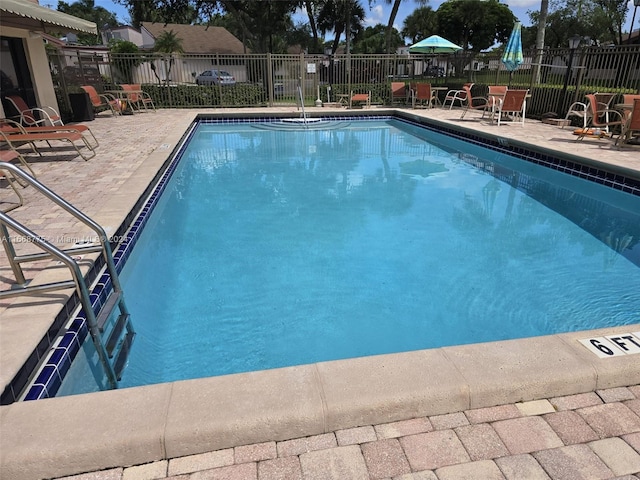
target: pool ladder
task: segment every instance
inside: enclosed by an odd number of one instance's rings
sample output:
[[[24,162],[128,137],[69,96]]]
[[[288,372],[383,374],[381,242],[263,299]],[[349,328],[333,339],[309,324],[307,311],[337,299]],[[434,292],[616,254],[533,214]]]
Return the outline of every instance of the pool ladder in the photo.
[[[11,289],[0,291],[0,299],[38,293],[75,288],[86,319],[87,325],[110,388],[116,388],[126,364],[135,333],[125,301],[113,258],[108,238],[103,228],[41,183],[12,164],[0,161],[0,170],[7,171],[26,185],[31,186],[93,230],[99,240],[99,244],[79,246],[63,250],[55,246],[6,214],[0,210],[0,237],[16,281]],[[111,293],[95,312],[92,305],[88,285],[73,255],[92,253],[102,253],[105,264],[104,274],[108,275],[112,286]],[[20,264],[52,258],[57,259],[69,268],[72,279],[59,281],[40,285],[28,285]],[[44,252],[21,255],[16,254],[9,232],[9,228],[27,238],[30,243],[40,248]],[[117,307],[119,312],[115,321],[111,322],[112,314]]]

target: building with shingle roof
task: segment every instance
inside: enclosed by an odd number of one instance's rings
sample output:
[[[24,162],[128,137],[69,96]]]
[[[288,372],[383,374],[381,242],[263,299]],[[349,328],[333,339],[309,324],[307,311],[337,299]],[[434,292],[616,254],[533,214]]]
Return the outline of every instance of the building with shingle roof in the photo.
[[[242,42],[225,28],[216,26],[171,24],[142,22],[140,30],[141,30],[143,42],[142,48],[153,48],[156,39],[165,32],[172,31],[176,36],[182,40],[182,44],[185,54],[239,54],[252,53],[246,50]]]
[[[142,39],[141,49],[147,49],[152,50],[156,40],[165,32],[172,32],[181,42],[184,53],[180,55],[182,60],[179,68],[165,73],[166,67],[163,63],[157,63],[158,73],[162,72],[160,77],[164,78],[170,76],[172,82],[183,83],[193,83],[198,74],[208,69],[219,68],[230,72],[238,82],[247,82],[247,73],[244,65],[231,55],[243,55],[250,52],[239,39],[223,27],[200,25],[168,24],[151,22],[142,22],[140,28]]]

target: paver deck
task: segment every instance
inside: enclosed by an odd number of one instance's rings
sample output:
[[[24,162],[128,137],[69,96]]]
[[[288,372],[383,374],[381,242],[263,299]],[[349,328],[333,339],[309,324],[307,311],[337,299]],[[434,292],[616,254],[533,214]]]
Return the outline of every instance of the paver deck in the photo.
[[[624,392],[630,399],[606,403],[609,390],[603,390],[589,395],[594,407],[583,407],[582,394],[546,399],[555,413],[542,414],[528,413],[531,402],[515,404],[516,414],[501,407],[462,411],[455,415],[457,428],[446,425],[455,414],[422,417],[411,421],[411,434],[407,430],[407,421],[341,430],[321,435],[280,442],[266,442],[128,467],[123,467],[59,478],[66,480],[128,480],[157,479],[190,480],[212,479],[275,480],[343,480],[347,479],[392,480],[566,480],[609,479],[640,480],[640,385],[629,387],[610,389]],[[590,410],[596,407],[622,416],[614,430],[602,431],[602,417],[594,416]],[[388,438],[389,431],[406,433]],[[556,422],[558,414],[567,417],[566,421]],[[470,423],[483,416],[483,423]]]
[[[123,446],[122,465],[97,472],[85,467],[86,473],[61,478],[77,480],[212,479],[395,479],[407,480],[490,479],[640,479],[640,386],[633,375],[627,385],[570,395],[554,396],[484,408],[462,408],[445,414],[421,416],[407,420],[332,430],[318,435],[238,445],[185,456],[173,455],[166,449],[164,459],[147,463],[135,461],[136,456],[123,453],[135,448],[136,426],[126,433],[132,444]],[[101,143],[96,157],[88,162],[76,157],[54,159],[49,155],[31,162],[39,180],[103,225],[109,234],[114,231],[197,113],[222,113],[234,110],[163,110],[126,117],[101,116],[89,124]],[[640,172],[640,148],[614,149],[610,141],[586,139],[577,143],[571,131],[529,120],[526,126],[490,124],[473,111],[461,122],[458,110],[431,109],[412,112],[472,129],[530,142],[540,147],[582,156],[595,164],[607,163],[624,172]],[[37,342],[60,306],[62,301],[31,302],[19,299],[0,303],[0,379],[4,388]],[[11,215],[62,247],[90,234],[60,210],[27,189],[23,191],[27,203]],[[0,253],[0,288],[6,288],[12,276],[5,257]],[[10,434],[1,426],[0,440],[14,434],[21,438],[36,434],[26,419],[24,432]],[[0,423],[14,428],[16,423],[7,423],[13,406],[0,407]],[[164,408],[161,397],[155,396],[145,402],[151,412]],[[45,263],[28,268],[27,275],[38,278]],[[15,471],[0,470],[0,478],[25,478]],[[9,448],[5,442],[0,450],[2,468]],[[162,390],[167,397],[179,397],[179,391]],[[131,409],[138,402],[118,396]],[[297,113],[295,107],[268,110]],[[336,401],[331,391],[325,393],[329,403]],[[69,457],[82,456],[84,451],[69,452]],[[84,409],[92,404],[84,397]],[[4,199],[7,189],[2,189],[0,199]],[[194,426],[193,441],[199,434]]]

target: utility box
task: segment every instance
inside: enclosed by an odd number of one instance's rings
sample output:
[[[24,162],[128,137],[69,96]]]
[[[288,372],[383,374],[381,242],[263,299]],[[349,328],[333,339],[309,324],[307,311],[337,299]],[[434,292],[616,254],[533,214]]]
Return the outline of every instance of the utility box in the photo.
[[[89,97],[85,91],[80,93],[70,93],[69,98],[73,115],[71,119],[75,122],[93,121],[95,117],[94,109]]]

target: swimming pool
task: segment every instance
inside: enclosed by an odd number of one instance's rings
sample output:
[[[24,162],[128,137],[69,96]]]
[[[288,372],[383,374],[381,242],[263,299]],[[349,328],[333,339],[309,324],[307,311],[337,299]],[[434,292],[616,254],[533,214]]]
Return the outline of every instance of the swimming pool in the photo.
[[[638,198],[395,120],[353,122],[347,130],[269,131],[247,124],[228,126],[202,125],[192,139],[123,272],[127,298],[139,335],[121,385],[128,386],[351,357],[634,323],[640,282],[638,263]],[[59,394],[96,389],[77,378],[90,378],[86,362],[76,361]],[[153,297],[159,284],[167,283],[169,291]],[[182,322],[178,331],[167,330],[178,318]],[[177,356],[172,347],[191,354],[186,358]],[[187,205],[187,194],[195,193],[196,203]],[[192,263],[196,273],[186,273],[184,263]],[[181,224],[185,218],[196,219],[195,225]],[[205,303],[191,300],[210,294]],[[189,246],[177,252],[173,243]],[[153,359],[150,364],[138,364],[139,359]],[[152,315],[146,328],[143,316]],[[163,376],[149,380],[158,370]]]

